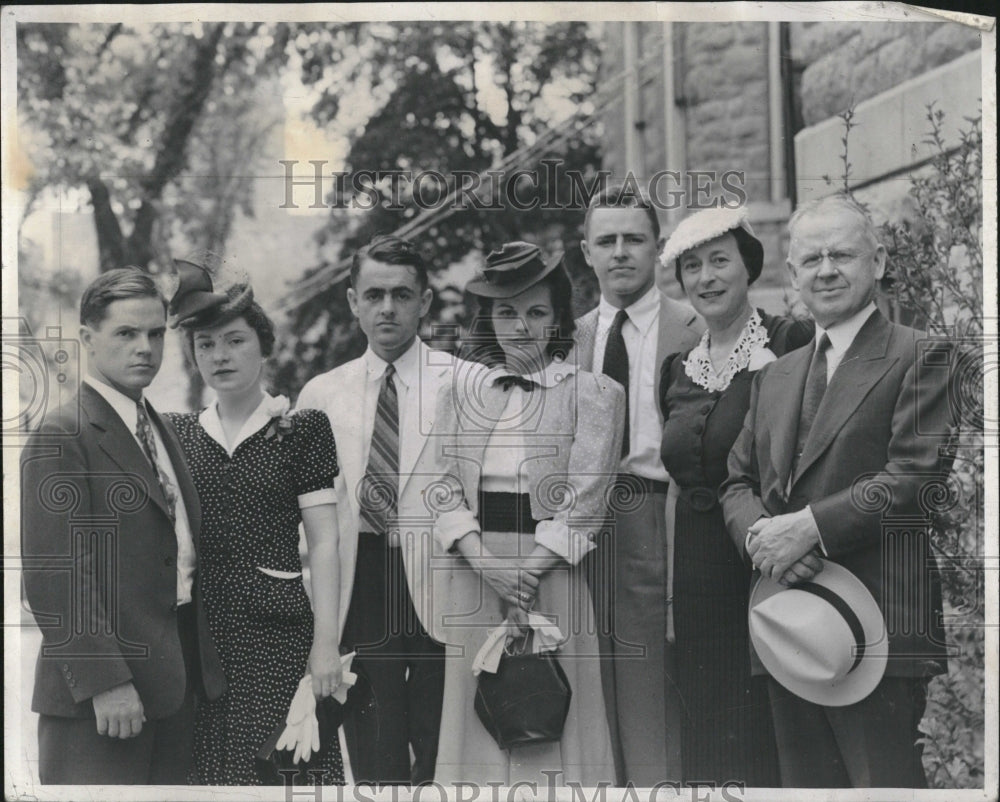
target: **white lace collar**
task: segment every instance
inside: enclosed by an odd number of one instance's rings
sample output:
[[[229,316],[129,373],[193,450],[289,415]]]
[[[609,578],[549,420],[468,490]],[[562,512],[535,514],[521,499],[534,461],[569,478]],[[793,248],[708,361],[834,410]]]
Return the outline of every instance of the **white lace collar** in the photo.
[[[716,373],[709,353],[710,333],[707,329],[698,344],[689,354],[683,363],[686,375],[697,385],[712,392],[721,391],[727,389],[735,375],[746,368],[755,370],[776,359],[776,355],[766,347],[769,341],[768,333],[757,310],[755,308],[743,329],[737,342],[720,371]]]

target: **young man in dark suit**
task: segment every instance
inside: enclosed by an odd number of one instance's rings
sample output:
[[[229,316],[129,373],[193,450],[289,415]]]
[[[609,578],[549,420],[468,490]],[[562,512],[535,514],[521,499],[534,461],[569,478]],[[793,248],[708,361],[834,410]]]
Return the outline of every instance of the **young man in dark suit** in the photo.
[[[948,393],[950,345],[886,320],[874,305],[876,282],[884,276],[886,257],[867,212],[850,197],[835,194],[803,206],[791,217],[788,263],[794,285],[817,323],[814,342],[764,367],[754,379],[749,415],[729,457],[729,478],[720,493],[729,531],[740,549],[762,574],[788,585],[809,580],[821,566],[819,555],[848,569],[866,585],[882,610],[888,635],[889,658],[883,679],[868,697],[852,705],[826,706],[805,701],[768,678],[783,785],[790,787],[926,787],[917,728],[924,711],[928,678],[946,670],[940,581],[928,538],[913,522],[928,518],[923,489],[944,482],[950,467],[946,446],[953,422]],[[755,659],[755,672],[765,672]]]
[[[191,763],[195,696],[219,697],[226,683],[199,599],[195,572],[200,514],[198,499],[174,432],[142,396],[161,365],[165,330],[165,302],[150,276],[136,267],[106,271],[87,288],[81,300],[80,336],[89,364],[77,398],[55,412],[29,441],[22,455],[21,484],[24,583],[27,600],[44,636],[36,667],[32,709],[39,714],[39,773],[42,784],[186,784]]]

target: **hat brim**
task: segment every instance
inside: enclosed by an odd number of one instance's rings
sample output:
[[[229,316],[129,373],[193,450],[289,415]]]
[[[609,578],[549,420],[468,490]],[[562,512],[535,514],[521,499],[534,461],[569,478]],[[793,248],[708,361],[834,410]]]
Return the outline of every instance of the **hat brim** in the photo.
[[[856,576],[838,564],[823,559],[824,569],[810,581],[828,588],[846,600],[858,617],[865,635],[865,653],[857,667],[840,680],[833,682],[818,681],[810,682],[790,676],[782,662],[756,634],[751,615],[755,606],[778,593],[793,591],[794,585],[788,589],[776,580],[760,576],[751,592],[748,608],[748,623],[751,641],[759,658],[770,675],[785,688],[806,701],[825,706],[836,707],[857,703],[871,694],[884,675],[888,656],[888,640],[884,619],[872,594]]]
[[[539,282],[563,264],[563,254],[559,254],[548,261],[544,262],[545,268],[538,273],[519,281],[501,285],[488,282],[484,277],[478,276],[468,282],[465,288],[467,292],[480,297],[496,299],[503,298],[510,298],[518,295]]]

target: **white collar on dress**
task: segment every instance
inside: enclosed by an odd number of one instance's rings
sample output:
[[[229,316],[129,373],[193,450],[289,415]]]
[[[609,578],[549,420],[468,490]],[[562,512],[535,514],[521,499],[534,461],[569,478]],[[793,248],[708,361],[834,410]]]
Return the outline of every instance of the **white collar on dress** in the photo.
[[[721,370],[717,373],[710,357],[710,332],[706,329],[699,342],[691,351],[683,363],[686,375],[697,385],[711,392],[726,390],[736,374],[745,369],[757,370],[765,364],[776,359],[776,355],[767,347],[769,335],[757,310],[753,309],[750,317],[745,324],[737,341]]]
[[[544,388],[554,387],[576,373],[578,369],[575,362],[554,358],[544,369],[522,376],[528,380],[534,382]],[[491,368],[490,386],[503,377],[512,375],[512,371],[503,366]]]
[[[282,395],[275,397],[265,392],[261,402],[244,423],[231,447],[227,442],[223,431],[218,410],[218,400],[213,400],[200,414],[198,419],[205,432],[232,456],[238,446],[245,440],[267,425],[273,418],[282,416],[289,410],[290,406],[288,399]]]

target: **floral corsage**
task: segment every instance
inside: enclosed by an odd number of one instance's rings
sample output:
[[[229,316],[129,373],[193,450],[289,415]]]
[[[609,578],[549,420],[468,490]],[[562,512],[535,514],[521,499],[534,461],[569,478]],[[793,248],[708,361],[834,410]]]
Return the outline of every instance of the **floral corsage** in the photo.
[[[290,411],[290,403],[287,397],[283,395],[275,397],[269,397],[263,407],[263,412],[272,419],[265,434],[265,440],[276,436],[279,444],[284,436],[290,434],[294,428],[294,413]]]

